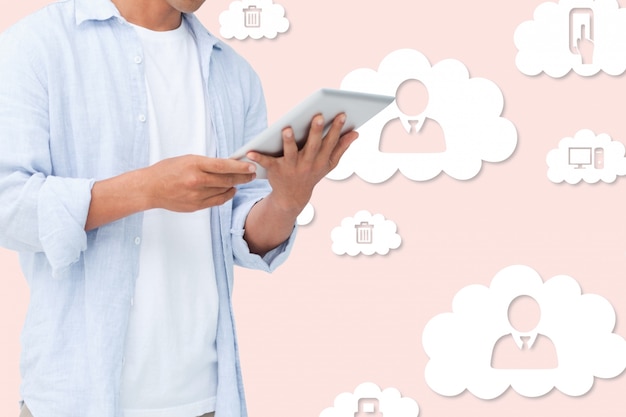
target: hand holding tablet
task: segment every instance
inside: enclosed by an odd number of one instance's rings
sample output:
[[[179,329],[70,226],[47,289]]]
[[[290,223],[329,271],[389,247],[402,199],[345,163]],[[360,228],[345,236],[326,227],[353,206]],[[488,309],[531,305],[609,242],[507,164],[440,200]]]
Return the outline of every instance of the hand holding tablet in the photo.
[[[246,154],[251,151],[278,157],[283,155],[282,131],[288,127],[292,128],[296,143],[299,149],[303,148],[308,135],[313,117],[317,115],[322,115],[325,123],[324,134],[328,131],[335,117],[343,112],[346,116],[346,120],[342,134],[358,128],[394,101],[395,97],[331,89],[321,89],[304,100],[256,137],[232,154],[230,158],[248,161]],[[266,171],[257,164],[257,178],[266,178]]]

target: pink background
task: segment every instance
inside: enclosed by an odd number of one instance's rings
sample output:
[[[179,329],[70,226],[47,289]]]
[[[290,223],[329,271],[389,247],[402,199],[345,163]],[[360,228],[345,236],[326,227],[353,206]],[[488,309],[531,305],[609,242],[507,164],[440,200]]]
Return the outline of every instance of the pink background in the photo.
[[[485,165],[477,178],[463,183],[443,175],[429,182],[413,182],[397,175],[384,184],[372,185],[355,178],[340,182],[322,181],[312,199],[317,214],[312,224],[301,229],[291,259],[273,275],[238,269],[235,304],[250,416],[318,416],[341,392],[352,392],[362,382],[374,382],[382,388],[394,387],[419,403],[421,417],[486,416],[552,416],[557,412],[573,416],[622,416],[625,408],[626,377],[597,381],[593,389],[583,397],[573,398],[556,391],[538,399],[524,398],[510,390],[497,400],[482,401],[467,393],[453,398],[440,397],[427,386],[422,375],[428,359],[421,346],[421,332],[430,318],[451,310],[452,297],[470,283],[487,285],[499,270],[514,263],[532,266],[545,280],[562,273],[577,279],[584,292],[602,295],[614,306],[619,320],[614,332],[626,336],[620,317],[626,315],[626,285],[623,278],[626,265],[626,229],[619,191],[623,178],[612,184],[555,185],[547,179],[546,155],[563,138],[586,128],[625,142],[623,78],[600,74],[586,79],[573,73],[561,79],[525,76],[516,69],[513,33],[520,23],[531,18],[541,0],[417,1],[388,0],[380,3],[351,0],[310,2],[281,0],[291,24],[290,30],[273,40],[227,41],[251,62],[263,80],[271,122],[318,87],[338,87],[343,77],[355,68],[375,68],[386,55],[400,48],[413,48],[425,54],[433,64],[450,57],[464,62],[473,77],[490,78],[505,94],[504,116],[517,126],[519,143],[516,152],[506,162]],[[16,254],[0,248],[2,287],[0,298],[0,416],[17,416],[19,335],[28,301],[28,291],[19,268]],[[337,256],[331,252],[330,230],[361,209],[394,220],[403,239],[402,246],[385,256]],[[0,13],[0,31],[49,1],[5,2]],[[219,34],[218,14],[229,7],[229,1],[208,0],[198,15],[213,33]]]

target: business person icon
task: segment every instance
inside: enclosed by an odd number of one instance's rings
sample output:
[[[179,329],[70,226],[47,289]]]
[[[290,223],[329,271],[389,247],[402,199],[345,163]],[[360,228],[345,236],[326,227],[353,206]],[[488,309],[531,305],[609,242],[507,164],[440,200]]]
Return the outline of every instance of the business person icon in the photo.
[[[553,369],[558,367],[558,358],[556,349],[554,344],[548,336],[538,333],[537,329],[541,316],[540,306],[534,298],[524,295],[515,298],[509,305],[508,312],[508,317],[512,332],[499,338],[494,347],[490,366],[495,369]]]
[[[397,117],[387,122],[382,131],[379,146],[380,151],[386,153],[436,153],[445,152],[446,146],[443,130],[436,120],[426,117],[425,112],[429,99],[429,94],[425,85],[417,79],[408,79],[399,85],[396,92],[396,104],[400,113]]]

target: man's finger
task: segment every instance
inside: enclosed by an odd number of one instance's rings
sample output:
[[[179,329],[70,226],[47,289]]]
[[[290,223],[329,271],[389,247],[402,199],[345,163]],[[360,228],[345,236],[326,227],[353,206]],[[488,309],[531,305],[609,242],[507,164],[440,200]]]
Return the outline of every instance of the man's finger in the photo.
[[[292,128],[287,128],[282,131],[283,155],[286,160],[292,162],[296,162],[298,157],[298,149]]]
[[[324,125],[324,119],[322,115],[316,115],[312,120],[307,139],[307,141],[303,149],[303,159],[306,161],[312,161],[316,156],[318,154],[322,144]]]
[[[333,169],[337,166],[341,158],[345,152],[349,147],[359,136],[358,132],[352,131],[341,136],[337,145],[332,152],[329,158],[329,161]]]
[[[324,150],[326,150],[330,155],[335,148],[341,136],[341,132],[344,127],[346,119],[346,115],[342,113],[335,117],[331,127],[324,138],[322,145]]]
[[[207,173],[224,174],[248,174],[256,171],[256,166],[248,162],[233,159],[217,158],[212,158],[199,156],[196,160],[197,165],[199,169]]]
[[[202,201],[202,207],[207,208],[221,205],[232,199],[236,193],[236,188],[232,187],[225,190],[225,191],[218,194],[212,195],[208,197]]]

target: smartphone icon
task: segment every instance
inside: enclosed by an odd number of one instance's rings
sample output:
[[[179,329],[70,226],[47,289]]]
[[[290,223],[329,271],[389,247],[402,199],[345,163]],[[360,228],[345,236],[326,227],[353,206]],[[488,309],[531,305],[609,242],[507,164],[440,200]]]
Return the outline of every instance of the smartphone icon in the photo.
[[[594,149],[594,168],[597,169],[603,169],[604,167],[604,149],[601,147],[599,147]]]

